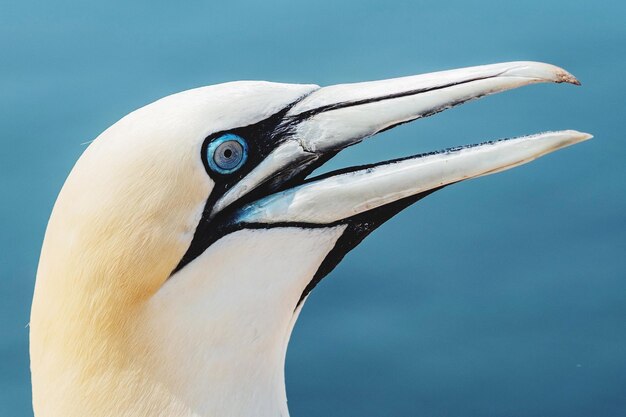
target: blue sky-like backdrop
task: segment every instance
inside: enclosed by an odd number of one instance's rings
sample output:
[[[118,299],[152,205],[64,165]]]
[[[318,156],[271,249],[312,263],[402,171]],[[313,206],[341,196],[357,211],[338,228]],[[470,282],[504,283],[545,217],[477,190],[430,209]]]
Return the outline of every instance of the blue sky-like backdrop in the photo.
[[[563,66],[580,78],[584,86],[536,85],[490,97],[393,130],[340,154],[325,169],[370,162],[484,140],[568,128],[591,132],[596,139],[558,152],[520,168],[446,188],[409,208],[369,237],[312,293],[295,329],[287,358],[287,389],[293,417],[336,416],[543,416],[560,417],[617,416],[626,414],[626,2],[569,0],[541,1],[319,1],[100,1],[4,1],[0,7],[0,183],[2,187],[0,250],[0,416],[31,416],[27,324],[39,252],[49,214],[65,177],[89,141],[128,112],[158,98],[185,89],[232,80],[253,79],[326,85],[383,78],[510,60],[540,60]]]

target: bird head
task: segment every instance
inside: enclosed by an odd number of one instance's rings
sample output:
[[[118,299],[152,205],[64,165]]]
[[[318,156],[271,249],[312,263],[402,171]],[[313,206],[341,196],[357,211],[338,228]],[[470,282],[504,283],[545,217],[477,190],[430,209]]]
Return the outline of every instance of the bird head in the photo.
[[[42,249],[31,319],[31,354],[35,411],[45,416],[104,415],[287,415],[283,369],[287,342],[301,306],[313,287],[332,270],[343,257],[374,229],[410,204],[447,185],[511,168],[563,147],[588,139],[589,135],[573,131],[552,132],[461,147],[336,171],[315,178],[310,175],[341,150],[397,125],[425,117],[476,98],[533,83],[550,82],[578,83],[574,77],[558,67],[534,62],[511,62],[380,81],[324,87],[263,82],[234,82],[185,91],[157,101],[127,115],[94,140],[73,168],[55,204]]]

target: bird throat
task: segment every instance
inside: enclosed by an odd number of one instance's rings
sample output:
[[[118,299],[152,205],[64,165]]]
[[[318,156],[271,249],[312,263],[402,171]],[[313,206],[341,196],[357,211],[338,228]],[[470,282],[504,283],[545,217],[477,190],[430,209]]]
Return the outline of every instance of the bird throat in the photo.
[[[147,322],[143,336],[145,345],[149,346],[152,378],[172,393],[172,402],[185,405],[191,414],[180,414],[199,416],[227,415],[232,416],[287,416],[284,370],[286,351],[291,332],[301,308],[300,297],[322,263],[346,229],[345,224],[326,228],[285,227],[266,229],[244,229],[223,237],[168,281],[149,303],[145,315]]]

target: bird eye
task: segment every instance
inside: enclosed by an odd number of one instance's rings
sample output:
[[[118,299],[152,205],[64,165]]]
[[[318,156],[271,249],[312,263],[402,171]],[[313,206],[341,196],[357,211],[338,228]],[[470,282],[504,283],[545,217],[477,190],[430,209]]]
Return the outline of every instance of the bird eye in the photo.
[[[214,171],[221,174],[228,174],[233,172],[240,168],[245,162],[247,158],[247,145],[244,139],[237,135],[233,134],[225,134],[210,142],[207,149],[207,160],[210,167]]]

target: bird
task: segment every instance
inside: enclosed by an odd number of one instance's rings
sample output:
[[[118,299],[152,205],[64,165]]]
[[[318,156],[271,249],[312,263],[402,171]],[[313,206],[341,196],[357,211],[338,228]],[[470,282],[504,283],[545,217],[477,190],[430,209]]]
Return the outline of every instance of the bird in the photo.
[[[61,189],[48,222],[38,266],[30,320],[30,348],[33,406],[35,417],[240,416],[289,416],[284,375],[286,352],[292,329],[312,289],[366,236],[408,206],[449,185],[513,168],[559,149],[590,139],[592,135],[572,130],[548,132],[452,148],[315,175],[315,171],[341,151],[383,131],[484,96],[535,83],[581,83],[567,71],[543,62],[518,61],[463,68],[383,80],[325,86],[257,81],[237,81],[191,89],[162,98],[128,114],[100,134],[80,156]]]

